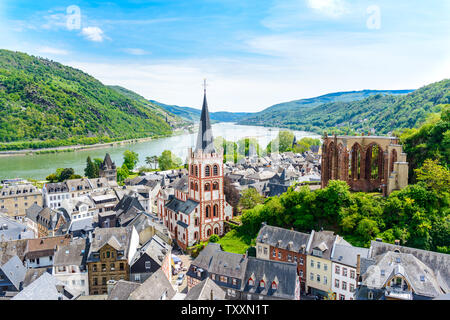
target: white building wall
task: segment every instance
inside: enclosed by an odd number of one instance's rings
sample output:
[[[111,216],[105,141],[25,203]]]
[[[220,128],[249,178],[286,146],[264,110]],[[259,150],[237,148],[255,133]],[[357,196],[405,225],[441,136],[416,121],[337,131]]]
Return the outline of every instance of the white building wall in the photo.
[[[351,283],[355,289],[357,284],[356,279],[356,268],[351,267],[341,264],[332,261],[332,290],[336,295],[336,299],[340,299],[340,295],[344,295],[346,300],[350,300],[354,299],[354,292],[350,292]],[[351,271],[353,271],[355,275],[354,279],[351,278]],[[340,267],[339,268],[339,274],[336,273],[336,266]],[[347,276],[343,276],[345,268],[347,271]],[[343,289],[343,282],[347,283],[346,284],[346,289]],[[339,282],[339,287],[336,286],[336,280],[340,281]]]
[[[39,260],[39,264],[37,261],[38,259],[34,259],[34,261],[29,259],[26,259],[25,262],[25,266],[28,268],[34,268],[49,267],[53,265],[53,256],[46,256],[44,257],[40,257]]]
[[[83,295],[89,295],[89,288],[88,271],[80,272],[79,267],[77,266],[68,266],[65,271],[57,271],[57,267],[53,267],[53,274],[57,279],[61,281],[70,288],[79,291]],[[72,274],[71,270],[75,270],[76,272]]]

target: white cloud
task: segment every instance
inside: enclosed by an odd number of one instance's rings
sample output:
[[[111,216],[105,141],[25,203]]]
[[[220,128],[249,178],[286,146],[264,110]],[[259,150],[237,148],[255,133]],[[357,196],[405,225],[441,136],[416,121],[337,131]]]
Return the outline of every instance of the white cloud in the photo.
[[[151,53],[142,49],[136,48],[126,48],[122,50],[128,54],[135,55],[146,55]]]
[[[307,0],[307,3],[308,7],[328,16],[334,17],[338,17],[344,14],[348,13],[349,10],[347,4],[342,0]]]
[[[105,36],[103,31],[98,27],[84,27],[86,28],[82,28],[82,30],[81,34],[85,36],[85,38],[91,41],[97,42],[101,42],[104,40]]]
[[[36,50],[40,53],[55,55],[66,55],[70,53],[67,50],[50,47],[41,47]]]

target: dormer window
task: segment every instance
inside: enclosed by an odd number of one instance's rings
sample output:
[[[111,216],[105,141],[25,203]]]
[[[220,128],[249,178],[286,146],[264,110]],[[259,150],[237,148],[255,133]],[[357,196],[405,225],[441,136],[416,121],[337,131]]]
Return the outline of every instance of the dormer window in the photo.
[[[259,283],[260,288],[265,288],[265,283],[262,279]]]
[[[272,286],[272,290],[277,290],[277,285],[275,281],[273,281],[272,284],[271,288]]]
[[[313,249],[312,255],[313,254],[314,256],[321,257],[322,257],[322,251],[321,251],[317,249]]]
[[[255,285],[254,284],[254,281],[251,277],[248,281],[248,285],[251,286]]]

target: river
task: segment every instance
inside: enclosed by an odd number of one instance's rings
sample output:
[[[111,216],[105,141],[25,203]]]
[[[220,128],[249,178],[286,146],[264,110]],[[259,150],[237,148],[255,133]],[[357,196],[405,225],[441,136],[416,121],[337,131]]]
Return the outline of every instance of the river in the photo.
[[[84,175],[84,169],[86,165],[86,159],[89,155],[92,158],[103,158],[108,152],[117,166],[121,166],[123,162],[123,151],[128,150],[136,152],[139,156],[139,162],[137,167],[145,165],[145,157],[155,155],[160,156],[164,150],[170,150],[184,161],[187,155],[187,149],[195,145],[197,137],[197,133],[193,133],[146,141],[111,147],[111,146],[95,149],[70,152],[26,155],[4,157],[0,157],[0,179],[19,178],[28,178],[42,180],[51,173],[55,172],[56,168],[73,168],[76,174]],[[221,136],[230,141],[237,141],[242,138],[247,137],[255,137],[263,148],[277,136],[279,131],[284,129],[255,126],[238,125],[231,123],[217,123],[212,125],[213,135],[215,137]],[[317,134],[308,132],[298,131],[293,131],[297,140],[306,137],[321,138]]]

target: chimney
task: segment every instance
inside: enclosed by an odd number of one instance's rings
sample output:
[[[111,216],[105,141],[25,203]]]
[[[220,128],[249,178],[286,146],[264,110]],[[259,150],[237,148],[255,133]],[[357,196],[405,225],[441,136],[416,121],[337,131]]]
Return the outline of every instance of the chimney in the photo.
[[[358,280],[360,273],[360,254],[357,254],[357,258],[356,271],[356,277]]]
[[[109,296],[111,291],[115,285],[117,281],[110,279],[112,280],[108,280],[107,285],[107,292]]]
[[[397,239],[394,241],[395,245],[399,246],[400,244],[400,240]]]

